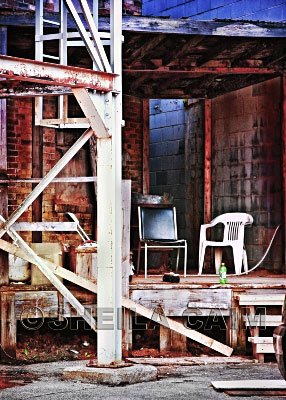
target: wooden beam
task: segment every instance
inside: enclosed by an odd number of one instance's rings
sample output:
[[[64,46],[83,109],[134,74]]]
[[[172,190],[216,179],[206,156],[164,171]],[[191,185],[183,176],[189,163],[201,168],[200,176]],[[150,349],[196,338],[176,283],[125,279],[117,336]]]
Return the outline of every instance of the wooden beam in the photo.
[[[186,328],[185,326],[178,322],[170,318],[156,314],[153,310],[147,308],[127,298],[123,298],[122,303],[123,307],[127,308],[151,320],[167,327],[172,330],[176,332],[200,343],[224,355],[229,356],[232,354],[233,349],[195,330]]]
[[[129,297],[129,289],[130,267],[130,228],[131,206],[131,180],[123,180],[122,183],[122,208],[123,212],[122,221],[123,228],[122,237],[122,295],[125,297]],[[128,310],[123,310],[122,350],[127,354],[129,353],[132,348],[132,313]]]
[[[145,195],[149,194],[149,99],[143,99],[142,103],[143,133],[143,156],[142,154],[143,160],[143,195]]]
[[[212,147],[211,138],[211,100],[205,100],[205,144],[204,167],[204,223],[209,223],[211,220],[211,145]]]
[[[97,181],[97,177],[95,176],[91,176],[93,177],[63,177],[55,178],[50,182],[53,183],[92,183]],[[29,178],[15,179],[11,178],[13,179],[0,179],[0,183],[37,183],[41,182],[42,179],[38,178]]]
[[[3,292],[1,295],[1,359],[11,363],[11,362],[16,360],[16,326],[15,303],[15,294],[10,292],[8,293]]]
[[[48,231],[53,232],[58,231],[62,232],[77,231],[77,224],[74,222],[30,222],[32,223],[26,222],[17,222],[12,225],[12,227],[17,231],[30,231],[34,233],[39,232]],[[40,242],[36,242],[34,243],[38,243]]]
[[[69,66],[65,66],[51,63],[0,55],[0,77],[43,84],[67,87],[86,87],[106,92],[113,91],[113,80],[116,75],[114,74]]]
[[[282,132],[282,169],[283,173],[282,178],[282,193],[283,215],[283,238],[284,258],[284,273],[286,273],[286,73],[284,73],[281,80],[282,86],[282,122],[281,126]]]
[[[7,179],[7,133],[6,100],[2,99],[0,102],[0,179]],[[9,283],[9,276],[8,255],[4,252],[0,251],[0,285],[5,285]],[[4,183],[0,183],[0,214],[4,216],[5,220],[8,216],[8,188],[7,184],[3,182]],[[7,28],[3,26],[0,29],[0,54],[7,54]]]
[[[248,379],[246,380],[239,380],[235,381],[231,380],[225,381],[212,381],[211,383],[214,388],[219,391],[226,390],[263,390],[279,390],[286,389],[286,381],[277,379],[275,380],[266,379],[264,380],[254,380]]]
[[[250,22],[222,21],[221,22],[213,21],[198,21],[186,19],[177,19],[154,17],[130,16],[123,16],[122,27],[123,31],[151,33],[165,33],[177,35],[185,34],[192,35],[236,36],[247,37],[286,37],[286,29],[284,23]],[[8,14],[0,13],[0,25],[19,26],[23,27],[26,26],[35,27],[35,18],[34,14],[25,14],[21,13],[17,14],[15,12]],[[99,17],[99,31],[110,31],[110,22],[109,18],[103,17]],[[49,13],[49,19],[59,23],[59,13]],[[75,23],[70,15],[68,15],[68,28],[76,29]],[[46,22],[44,27],[51,27]],[[87,29],[87,24],[84,25]]]

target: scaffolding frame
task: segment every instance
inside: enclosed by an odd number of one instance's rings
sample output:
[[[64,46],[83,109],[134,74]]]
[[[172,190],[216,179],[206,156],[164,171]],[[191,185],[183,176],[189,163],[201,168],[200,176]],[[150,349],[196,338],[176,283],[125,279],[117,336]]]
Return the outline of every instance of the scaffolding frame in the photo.
[[[76,119],[69,122],[66,96],[59,95],[59,120],[46,122],[43,118],[43,96],[35,97],[35,117],[36,125],[55,127],[71,127],[82,128],[87,126],[86,130],[19,206],[6,220],[1,215],[0,240],[7,232],[19,247],[50,281],[97,333],[98,351],[98,364],[108,364],[122,361],[122,335],[120,323],[122,306],[122,274],[121,270],[122,250],[122,206],[121,189],[122,179],[121,142],[122,108],[121,52],[122,40],[122,2],[118,0],[111,0],[110,14],[111,30],[109,35],[99,35],[96,26],[98,17],[97,10],[93,9],[94,18],[86,1],[79,0],[90,32],[85,29],[76,10],[72,0],[61,1],[60,33],[50,36],[44,35],[43,29],[44,23],[55,23],[44,18],[43,7],[43,0],[36,0],[36,61],[1,56],[0,76],[9,79],[15,79],[70,88],[86,117],[84,121]],[[40,258],[17,233],[12,226],[72,158],[94,134],[97,140],[97,186],[98,244],[97,315],[103,317],[96,324],[94,319],[50,269],[47,263]],[[71,37],[81,37],[93,61],[95,71],[67,66],[67,7],[75,22],[79,35],[72,34]],[[58,58],[43,54],[43,41],[60,39],[60,54]],[[109,38],[110,50],[110,64],[101,41],[102,36]],[[60,62],[60,65],[43,62],[47,58]]]

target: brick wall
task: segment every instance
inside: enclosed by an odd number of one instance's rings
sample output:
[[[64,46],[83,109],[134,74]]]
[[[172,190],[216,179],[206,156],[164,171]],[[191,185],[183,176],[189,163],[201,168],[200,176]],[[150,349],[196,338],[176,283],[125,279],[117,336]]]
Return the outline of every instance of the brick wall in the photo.
[[[18,10],[35,11],[35,0],[2,0],[0,6],[2,8]],[[141,15],[142,9],[142,0],[123,0],[122,4],[123,10],[123,15]],[[99,15],[108,15],[110,12],[110,0],[99,0]],[[48,11],[59,11],[59,0],[45,0],[44,3],[44,9]],[[78,11],[81,12],[81,7],[77,6]],[[91,6],[93,1],[88,1]]]
[[[177,212],[178,234],[180,238],[185,238],[185,196],[186,192],[185,183],[185,132],[186,128],[185,121],[185,110],[183,100],[150,100],[150,194],[163,195],[163,193],[168,193],[172,195],[174,199],[174,204],[177,208]]]
[[[21,99],[7,99],[7,130],[8,178],[30,178],[32,173],[32,100],[23,98]],[[8,187],[8,213],[11,214],[30,192],[32,188],[32,185],[27,183],[10,183]],[[31,206],[21,217],[18,221],[32,221],[32,217]],[[22,233],[25,240],[31,241],[31,233]]]
[[[271,21],[274,22],[286,21],[286,5],[284,0],[143,0],[142,11],[142,15],[165,16],[169,16],[173,18],[187,17],[191,19],[203,20],[222,19],[227,19]]]
[[[246,228],[246,239],[248,256],[251,266],[259,261],[267,247],[275,228],[281,221],[281,161],[280,154],[281,150],[280,115],[280,79],[276,78],[259,84],[218,97],[212,100],[212,218],[224,212],[238,211],[251,213],[255,221],[251,228]],[[273,270],[280,270],[282,261],[281,231],[274,243],[275,251],[271,250],[262,267]]]
[[[8,99],[7,106],[7,130],[8,152],[8,178],[13,179],[32,178],[32,101],[29,97],[19,99]],[[68,221],[65,212],[70,211],[76,214],[85,230],[90,234],[94,233],[94,197],[92,184],[51,184],[43,191],[42,221]],[[43,140],[43,176],[56,164],[56,162],[77,138],[83,130],[73,130],[62,132],[49,128],[43,128],[42,132]],[[28,183],[10,183],[8,189],[9,196],[8,201],[8,210],[10,215],[16,209],[32,190],[32,185]],[[82,165],[88,165],[88,148],[83,148],[59,175],[61,176],[71,176],[86,175],[81,172],[87,168]],[[60,235],[50,232],[43,232],[42,242],[55,242],[60,241],[72,244],[78,244],[82,241],[76,233],[70,233]],[[45,98],[44,118],[55,118],[56,105],[50,98]],[[18,220],[32,222],[32,206]],[[31,233],[23,232],[23,237],[29,242],[33,241]],[[85,153],[85,157],[80,157],[80,153]],[[91,174],[87,170],[86,176]],[[63,147],[62,136],[65,143]],[[61,201],[64,195],[65,201]],[[64,174],[67,168],[68,173]]]
[[[142,193],[142,171],[143,167],[142,148],[142,100],[138,98],[130,96],[123,96],[123,117],[125,121],[125,126],[122,131],[122,149],[123,179],[132,179],[132,192]]]

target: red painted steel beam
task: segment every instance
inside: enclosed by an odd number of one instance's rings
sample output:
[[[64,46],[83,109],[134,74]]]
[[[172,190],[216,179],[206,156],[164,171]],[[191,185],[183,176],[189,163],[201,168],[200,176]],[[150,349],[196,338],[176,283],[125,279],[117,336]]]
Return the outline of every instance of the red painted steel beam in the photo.
[[[0,55],[0,77],[14,80],[18,80],[31,82],[35,82],[43,84],[67,87],[81,87],[95,89],[101,91],[108,92],[113,90],[113,82],[115,74],[68,66],[64,66],[56,64],[25,59]]]

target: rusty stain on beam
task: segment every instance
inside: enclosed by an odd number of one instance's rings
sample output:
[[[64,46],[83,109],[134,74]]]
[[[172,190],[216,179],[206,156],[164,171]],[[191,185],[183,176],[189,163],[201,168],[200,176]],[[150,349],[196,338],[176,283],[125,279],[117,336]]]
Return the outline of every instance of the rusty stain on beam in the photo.
[[[56,64],[31,60],[0,55],[0,77],[44,84],[67,87],[83,87],[108,92],[113,90],[113,81],[116,74],[108,73],[100,71],[96,71],[75,67],[58,65]]]
[[[23,83],[23,81],[10,80],[8,81],[0,82],[0,98],[15,97],[24,97],[47,96],[52,96],[66,94],[72,94],[72,90],[67,87],[47,85],[32,84],[31,86],[28,86],[28,82]],[[10,85],[6,85],[6,83],[13,83]]]

